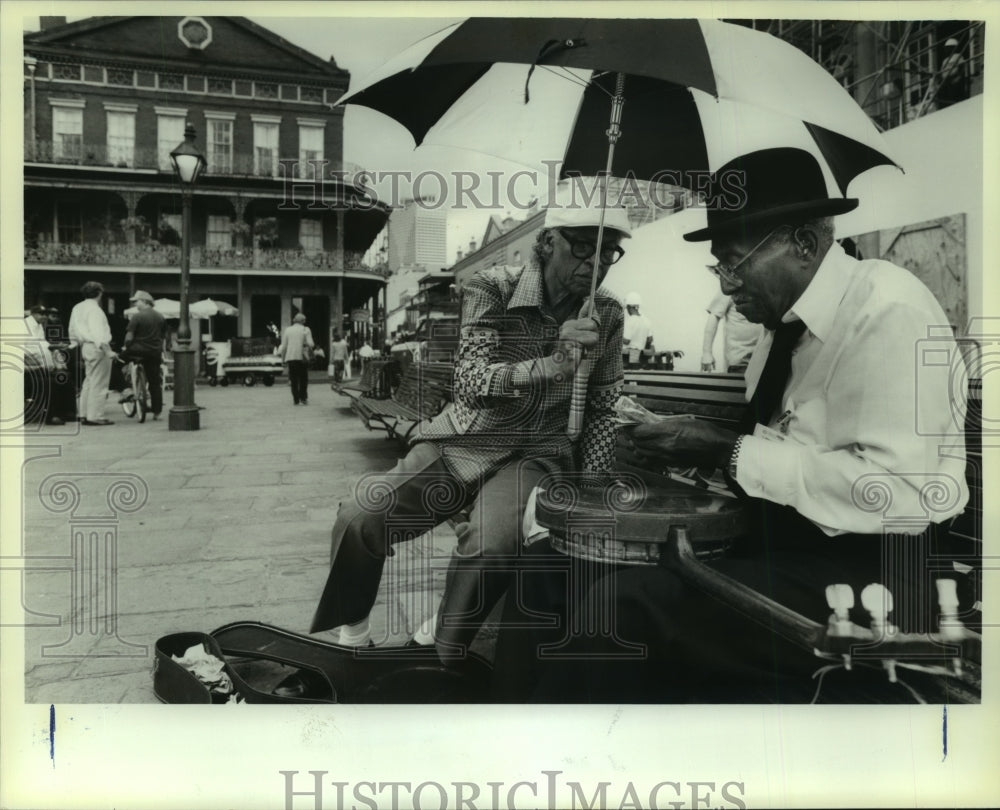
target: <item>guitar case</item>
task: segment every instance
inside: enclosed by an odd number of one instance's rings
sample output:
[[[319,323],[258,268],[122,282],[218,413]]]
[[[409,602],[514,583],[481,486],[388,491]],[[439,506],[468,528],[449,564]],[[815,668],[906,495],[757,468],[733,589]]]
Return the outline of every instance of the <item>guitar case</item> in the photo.
[[[239,621],[222,626],[208,635],[200,633],[176,633],[157,640],[153,690],[161,701],[169,703],[219,703],[191,673],[172,660],[191,646],[202,642],[206,650],[222,660],[238,694],[248,703],[296,703],[425,704],[489,702],[491,666],[484,657],[471,653],[460,661],[443,666],[433,646],[405,646],[354,648],[341,646],[255,621]],[[270,694],[275,685],[294,670],[307,670],[329,685],[329,698],[283,698]]]

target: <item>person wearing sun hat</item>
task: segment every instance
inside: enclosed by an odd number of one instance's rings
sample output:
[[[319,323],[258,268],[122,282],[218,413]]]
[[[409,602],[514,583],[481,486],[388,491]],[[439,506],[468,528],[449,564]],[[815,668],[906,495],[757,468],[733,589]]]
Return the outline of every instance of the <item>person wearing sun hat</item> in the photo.
[[[845,582],[858,594],[868,583],[892,581],[900,626],[914,613],[914,604],[935,604],[921,558],[914,567],[885,570],[883,559],[901,560],[923,548],[947,549],[947,523],[968,501],[963,434],[952,408],[949,372],[922,362],[919,347],[932,335],[946,333],[933,347],[948,357],[960,357],[943,310],[925,285],[906,269],[878,259],[858,261],[835,242],[832,217],[856,208],[858,200],[829,195],[817,159],[801,149],[775,148],[746,154],[717,170],[709,189],[706,227],[684,235],[688,241],[710,241],[721,289],[747,319],[766,328],[746,370],[748,409],[736,429],[703,419],[669,420],[627,430],[635,458],[663,466],[715,467],[721,470],[747,509],[752,528],[727,557],[708,563],[772,600],[820,623],[827,620],[826,585]],[[576,655],[572,679],[565,673],[539,685],[537,699],[669,701],[706,700],[803,700],[814,692],[814,660],[738,613],[687,585],[670,569],[652,567],[623,569],[597,584],[580,610],[613,610],[615,638],[576,637],[565,651]],[[885,534],[884,509],[873,509],[858,492],[866,481],[877,482],[895,514],[918,516],[897,535]],[[610,660],[620,642],[647,644],[648,655],[640,661]],[[924,495],[929,484],[948,494],[932,502]]]
[[[355,500],[342,504],[333,529],[330,573],[312,623],[312,633],[340,626],[339,643],[361,647],[371,640],[369,620],[391,543],[417,535],[452,516],[464,514],[437,618],[416,633],[416,643],[435,644],[441,659],[462,658],[485,617],[507,590],[519,553],[523,512],[530,493],[545,474],[573,470],[599,476],[612,468],[616,437],[613,406],[620,395],[623,379],[621,360],[622,309],[615,297],[598,286],[592,317],[585,312],[594,273],[599,283],[624,252],[619,243],[632,232],[624,209],[600,205],[564,184],[552,196],[528,266],[498,266],[478,272],[463,288],[460,342],[455,365],[453,401],[437,417],[419,426],[411,451],[393,470],[359,486]],[[275,691],[286,696],[309,693],[308,674],[296,673]],[[372,501],[376,492],[392,492],[388,500]],[[603,214],[603,244],[595,244]]]

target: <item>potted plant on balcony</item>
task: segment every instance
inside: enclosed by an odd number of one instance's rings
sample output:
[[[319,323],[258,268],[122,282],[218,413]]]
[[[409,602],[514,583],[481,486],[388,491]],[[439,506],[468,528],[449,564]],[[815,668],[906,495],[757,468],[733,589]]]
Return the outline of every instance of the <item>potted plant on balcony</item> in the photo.
[[[158,240],[161,245],[168,246],[181,246],[181,236],[177,231],[165,218],[161,218],[158,227]]]
[[[128,244],[134,245],[136,240],[135,236],[137,231],[145,233],[148,227],[148,223],[144,217],[140,215],[138,216],[128,216],[120,220],[120,226],[125,234]]]
[[[236,219],[230,223],[230,230],[235,238],[235,248],[240,249],[245,248],[245,239],[251,232],[251,226],[243,220]]]
[[[257,246],[261,248],[269,248],[276,247],[278,242],[278,226],[276,217],[264,217],[256,220],[253,226],[253,232],[256,238]]]

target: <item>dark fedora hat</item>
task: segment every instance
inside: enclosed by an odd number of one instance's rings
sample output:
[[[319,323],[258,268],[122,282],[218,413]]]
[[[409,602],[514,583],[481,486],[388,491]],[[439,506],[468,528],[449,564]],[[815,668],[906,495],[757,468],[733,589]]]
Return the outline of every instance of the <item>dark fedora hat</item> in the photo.
[[[685,234],[684,240],[694,242],[738,235],[767,225],[799,222],[814,218],[842,214],[857,208],[857,198],[829,198],[821,169],[815,157],[802,149],[782,147],[756,151],[730,161],[712,175],[707,192],[707,227]]]

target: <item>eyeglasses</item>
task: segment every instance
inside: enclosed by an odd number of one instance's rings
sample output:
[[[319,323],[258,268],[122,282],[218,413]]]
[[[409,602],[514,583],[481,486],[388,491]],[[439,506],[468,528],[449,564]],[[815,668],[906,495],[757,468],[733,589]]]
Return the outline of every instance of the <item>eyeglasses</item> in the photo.
[[[594,255],[596,248],[595,243],[585,240],[577,240],[565,230],[560,228],[558,233],[569,243],[572,256],[579,259],[588,259]],[[624,249],[618,245],[607,245],[602,244],[600,259],[601,264],[611,265],[620,260],[625,253]]]
[[[786,226],[780,226],[770,232],[747,253],[741,259],[731,266],[729,266],[721,262],[713,265],[707,265],[708,269],[719,278],[731,286],[740,287],[743,283],[743,277],[736,275],[736,270],[751,258],[755,252],[759,250],[773,235]]]

